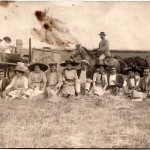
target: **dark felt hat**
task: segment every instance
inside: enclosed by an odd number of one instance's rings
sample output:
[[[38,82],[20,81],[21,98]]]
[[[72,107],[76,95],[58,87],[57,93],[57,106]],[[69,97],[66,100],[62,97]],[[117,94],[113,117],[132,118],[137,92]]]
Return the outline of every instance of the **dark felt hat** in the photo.
[[[7,36],[2,39],[9,42],[11,42],[11,38]]]
[[[111,71],[112,70],[117,68],[113,65],[111,66],[110,67]]]
[[[25,65],[24,63],[20,62],[18,62],[16,68],[15,66],[15,71],[16,71],[20,72],[25,73],[28,69]]]
[[[80,63],[75,61],[72,59],[68,59],[64,61],[59,65],[65,67],[66,67],[67,64],[71,64],[72,66],[76,66],[80,64]]]
[[[28,68],[30,71],[34,71],[35,66],[39,66],[42,71],[46,71],[48,68],[49,67],[45,64],[41,63],[36,62],[38,63],[34,63],[28,66]]]
[[[98,62],[95,66],[94,64],[94,67],[99,68],[101,66],[106,67],[107,65],[102,62],[99,63]]]
[[[100,32],[99,35],[104,35],[105,36],[106,35],[105,32]]]
[[[126,72],[127,72],[131,71],[140,73],[142,70],[137,67],[130,67],[123,70]]]
[[[52,66],[54,65],[57,66],[57,63],[56,62],[52,62],[47,65]]]

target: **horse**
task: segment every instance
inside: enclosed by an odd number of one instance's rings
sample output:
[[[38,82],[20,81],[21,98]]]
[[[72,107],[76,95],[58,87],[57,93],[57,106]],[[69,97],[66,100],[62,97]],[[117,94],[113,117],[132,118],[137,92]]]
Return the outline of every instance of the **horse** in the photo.
[[[96,55],[96,49],[92,50],[88,50],[88,49],[84,47],[79,44],[77,44],[75,49],[71,56],[69,57],[73,59],[74,58],[79,55],[80,55],[81,59],[87,60],[90,64],[91,68],[93,68],[93,66],[97,63],[97,59],[98,59]],[[106,64],[108,66],[112,66],[112,65],[116,67],[118,73],[120,73],[120,64],[118,60],[112,57],[107,57],[103,60],[104,64]]]
[[[74,58],[78,56],[82,57],[81,58],[81,59],[86,60],[89,62],[91,67],[95,65],[96,56],[96,52],[95,54],[94,52],[87,49],[79,44],[77,44],[75,49],[71,56],[69,57],[73,59]]]
[[[148,59],[145,58],[145,59],[138,56],[136,56],[134,57],[124,58],[123,60],[127,63],[128,67],[138,66],[139,68],[142,67],[149,66]]]

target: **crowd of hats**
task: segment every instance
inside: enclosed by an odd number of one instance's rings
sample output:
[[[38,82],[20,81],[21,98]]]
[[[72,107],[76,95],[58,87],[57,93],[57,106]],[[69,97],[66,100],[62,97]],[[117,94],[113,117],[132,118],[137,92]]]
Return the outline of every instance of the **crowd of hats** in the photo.
[[[15,70],[16,71],[24,72],[27,71],[27,70],[28,69],[31,71],[33,71],[36,65],[38,65],[42,71],[46,71],[48,68],[49,67],[46,64],[37,62],[35,63],[30,64],[28,67],[28,68],[26,66],[25,67],[24,63],[18,62],[16,67]],[[90,66],[89,62],[86,60],[81,60],[81,62],[80,63],[72,59],[67,59],[61,63],[60,62],[60,66],[65,67],[68,65],[66,64],[71,64],[72,66],[76,66],[80,64],[87,64],[85,65]],[[130,67],[125,69],[124,71],[127,73],[130,71],[136,72],[140,72],[138,73],[142,72],[142,70],[136,66],[132,67]],[[104,64],[104,62],[101,62],[95,65],[94,66],[94,67],[99,68],[101,66],[105,67],[108,65]],[[48,64],[50,65],[49,66],[56,65],[57,67],[57,63],[56,62],[52,62]],[[115,66],[110,66],[110,69],[116,69]],[[149,68],[147,67],[143,67],[143,69],[145,68]]]

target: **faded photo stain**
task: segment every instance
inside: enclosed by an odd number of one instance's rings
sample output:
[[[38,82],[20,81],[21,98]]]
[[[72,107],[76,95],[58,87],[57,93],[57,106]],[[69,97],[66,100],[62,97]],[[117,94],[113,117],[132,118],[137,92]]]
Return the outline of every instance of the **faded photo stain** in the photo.
[[[43,10],[45,11],[36,10],[34,16],[35,14],[35,16],[39,22],[41,26],[41,29],[39,30],[35,28],[32,29],[32,35],[42,42],[44,42],[51,45],[55,45],[57,47],[70,47],[71,44],[77,44],[78,42],[77,38],[76,38],[71,34],[69,28],[68,30],[67,24],[58,19],[54,18],[51,17],[47,15],[48,11],[49,10]]]
[[[7,8],[10,4],[14,2],[15,1],[0,1],[0,7],[2,7]]]

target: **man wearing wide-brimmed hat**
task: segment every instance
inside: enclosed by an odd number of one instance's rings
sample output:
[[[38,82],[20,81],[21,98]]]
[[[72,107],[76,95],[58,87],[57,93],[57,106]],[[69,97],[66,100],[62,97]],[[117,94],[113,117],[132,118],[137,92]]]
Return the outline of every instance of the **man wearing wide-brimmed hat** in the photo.
[[[100,59],[104,59],[106,57],[110,57],[111,55],[109,48],[109,41],[106,39],[105,38],[106,35],[105,32],[100,32],[99,37],[100,35],[101,41],[99,44],[98,53],[101,53]]]
[[[77,71],[73,68],[76,66],[80,64],[80,63],[77,62],[72,59],[68,59],[66,60],[59,65],[65,67],[66,67],[63,71],[62,73],[63,77],[63,84],[62,91],[62,95],[67,98],[74,96],[76,91],[75,86],[76,88],[77,80],[78,80]]]
[[[99,96],[103,95],[106,90],[107,84],[108,86],[107,80],[107,76],[105,72],[105,69],[106,65],[102,62],[99,63],[94,66],[94,67],[98,68],[97,69],[93,76],[93,91],[94,95],[98,95]]]
[[[88,61],[86,60],[81,60],[81,69],[79,69],[77,70],[77,74],[79,79],[76,86],[77,95],[80,93],[84,95],[84,94],[88,94],[91,86],[93,76],[93,72],[91,68],[90,70],[90,65]]]
[[[15,70],[15,74],[16,74],[13,78],[10,83],[6,88],[3,95],[4,97],[8,95],[8,96],[10,99],[14,99],[18,97],[23,95],[28,88],[28,81],[27,77],[24,76],[25,72],[28,70],[26,66],[25,67],[24,63],[18,62],[16,67]]]
[[[57,68],[57,64],[56,62],[53,62],[49,63],[49,69],[47,73],[46,71],[47,82],[46,93],[48,97],[49,98],[53,96],[57,95],[57,94],[60,90],[60,89],[63,84],[62,80],[62,76],[59,72],[58,74]]]
[[[140,81],[140,77],[134,73],[136,73],[136,72],[140,73],[141,71],[139,68],[135,67],[128,67],[130,68],[126,68],[125,71],[125,73],[126,71],[128,75],[127,76],[124,80],[124,82],[123,86],[124,92],[127,97],[132,99],[133,98],[140,98],[141,96],[139,92],[137,91],[136,90],[138,86]]]
[[[46,83],[47,81],[46,76],[44,72],[45,71],[49,68],[48,67],[46,64],[40,63],[36,62],[38,63],[34,63],[28,66],[28,68],[30,71],[29,76],[28,74],[29,88],[27,91],[25,95],[26,98],[30,98],[30,99],[34,97],[35,98],[40,94],[44,93],[46,87]]]

